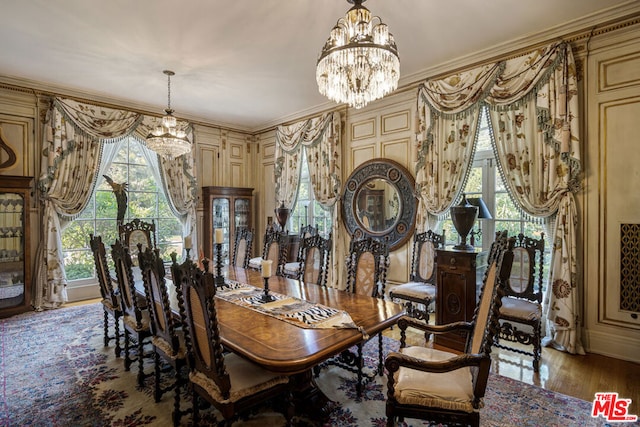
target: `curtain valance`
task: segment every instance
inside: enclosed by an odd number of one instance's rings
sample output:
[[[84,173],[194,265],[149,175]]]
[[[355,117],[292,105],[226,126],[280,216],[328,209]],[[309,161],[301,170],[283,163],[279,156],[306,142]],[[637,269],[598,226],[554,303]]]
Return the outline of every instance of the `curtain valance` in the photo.
[[[473,157],[479,113],[483,104],[488,107],[497,164],[508,192],[515,205],[525,214],[535,218],[557,217],[553,234],[553,259],[550,272],[551,284],[545,298],[545,314],[548,325],[548,343],[573,353],[583,353],[578,331],[580,324],[576,258],[576,208],[573,193],[580,188],[581,161],[580,153],[578,89],[575,63],[569,44],[560,41],[508,60],[482,66],[441,79],[425,82],[419,87],[417,103],[419,149],[416,170],[416,184],[422,215],[418,219],[423,228],[431,215],[444,216],[464,187]],[[561,287],[570,291],[564,293],[556,292]]]
[[[62,98],[54,98],[45,122],[42,143],[41,173],[38,182],[43,208],[42,229],[43,235],[37,252],[35,307],[56,307],[67,301],[66,288],[67,282],[62,255],[61,233],[65,226],[83,211],[94,191],[98,178],[109,165],[119,145],[127,137],[131,135],[144,144],[147,135],[159,122],[159,118],[144,116],[138,113],[93,105]],[[145,149],[143,153],[165,193],[172,210],[180,219],[183,225],[183,234],[193,236],[192,242],[196,240],[195,226],[197,195],[193,156],[192,152],[171,161],[160,159],[156,154]],[[191,127],[187,122],[179,121],[179,126],[191,133]]]

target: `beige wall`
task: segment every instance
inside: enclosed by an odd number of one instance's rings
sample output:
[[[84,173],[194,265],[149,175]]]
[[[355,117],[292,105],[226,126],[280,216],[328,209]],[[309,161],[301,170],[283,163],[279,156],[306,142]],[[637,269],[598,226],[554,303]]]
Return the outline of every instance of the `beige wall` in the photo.
[[[640,116],[640,24],[635,22],[610,31],[601,31],[590,38],[578,36],[574,42],[574,50],[582,76],[583,109],[581,113],[584,189],[576,197],[579,216],[579,281],[584,290],[584,344],[589,351],[640,362],[640,321],[630,313],[619,310],[620,274],[620,223],[640,224],[640,138],[634,126]],[[268,216],[272,216],[275,203],[273,180],[275,132],[269,129],[255,134],[200,124],[195,124],[196,154],[199,186],[210,185],[254,187],[256,210],[254,220],[257,236],[263,235]],[[356,166],[373,158],[393,159],[403,165],[413,174],[416,157],[415,137],[413,133],[416,89],[412,86],[360,110],[343,109],[342,180],[346,180]],[[0,123],[5,139],[19,154],[19,163],[10,170],[2,170],[0,174],[14,174],[38,177],[39,172],[39,145],[42,122],[47,106],[47,96],[37,96],[30,90],[0,85]],[[389,282],[402,282],[408,278],[410,248],[408,244],[393,252]],[[34,178],[34,201],[32,208],[32,247],[36,249],[39,238],[39,212]],[[465,68],[463,63],[451,65],[451,70]],[[203,208],[200,203],[199,217],[201,226]],[[260,247],[260,238],[254,247]]]

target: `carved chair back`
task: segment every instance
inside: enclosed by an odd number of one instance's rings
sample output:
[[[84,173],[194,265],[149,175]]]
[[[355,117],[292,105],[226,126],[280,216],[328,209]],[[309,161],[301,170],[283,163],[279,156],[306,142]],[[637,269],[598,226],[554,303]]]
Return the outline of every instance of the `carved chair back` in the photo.
[[[410,280],[414,282],[418,282],[435,283],[435,278],[436,266],[435,261],[436,249],[445,247],[445,233],[437,234],[431,230],[421,233],[414,234],[414,240],[412,256],[412,266]]]
[[[506,282],[509,276],[513,260],[513,252],[514,238],[507,238],[507,231],[496,233],[496,238],[492,244],[488,257],[488,266],[485,272],[481,291],[472,322],[474,327],[467,343],[466,352],[473,354],[483,354],[489,356],[493,342],[493,337],[499,332],[498,313]]]
[[[135,291],[135,283],[133,275],[133,264],[128,248],[123,245],[118,238],[112,246],[111,254],[114,262],[115,271],[119,286],[123,312],[136,321],[137,328],[142,329],[143,325],[143,316],[142,312],[146,307],[146,301],[138,297]]]
[[[153,249],[157,247],[156,236],[156,230],[155,223],[152,219],[150,223],[137,218],[125,224],[119,225],[119,236],[124,246],[128,248],[130,254],[137,254],[138,250],[138,244],[142,244],[142,248],[143,250],[149,247]],[[133,261],[137,264],[137,259]]]
[[[110,277],[105,246],[102,240],[101,236],[95,236],[90,233],[90,246],[93,254],[96,271],[100,289],[101,297],[116,310],[120,310],[120,303],[117,292],[113,285],[112,278]]]
[[[319,234],[318,229],[316,226],[310,225],[303,225],[300,229],[299,235],[301,240],[305,239],[309,237],[316,236]]]
[[[251,254],[254,234],[253,229],[243,228],[236,230],[234,245],[234,249],[231,263],[233,266],[247,268],[250,257],[251,259]]]
[[[537,239],[526,236],[521,233],[515,238],[514,253],[514,260],[512,270],[505,289],[505,296],[525,299],[539,303],[542,303],[542,289],[544,258],[544,233]]]
[[[150,323],[152,334],[167,343],[171,350],[171,355],[175,357],[180,351],[180,338],[178,334],[179,325],[173,317],[170,303],[169,294],[165,280],[165,270],[164,265],[158,250],[149,248],[143,249],[139,247],[138,259],[150,313]]]
[[[216,288],[213,275],[193,267],[185,266],[179,266],[182,270],[180,283],[184,300],[186,317],[190,339],[190,356],[191,370],[204,374],[216,384],[224,400],[229,398],[231,386],[230,378],[226,371],[217,317],[215,298]]]
[[[386,276],[389,265],[389,251],[386,239],[382,241],[369,237],[357,239],[353,235],[350,244],[349,254],[347,258],[347,285],[346,290],[349,292],[376,297],[384,298],[386,282]]]
[[[328,272],[328,268],[332,246],[332,236],[329,232],[329,236],[325,238],[317,234],[313,236],[303,239],[301,243],[300,266],[300,279],[306,283],[314,283],[322,286],[326,286]]]
[[[288,231],[280,231],[274,227],[266,229],[262,258],[264,260],[272,260],[276,274],[281,274],[288,255],[287,253],[288,249]]]

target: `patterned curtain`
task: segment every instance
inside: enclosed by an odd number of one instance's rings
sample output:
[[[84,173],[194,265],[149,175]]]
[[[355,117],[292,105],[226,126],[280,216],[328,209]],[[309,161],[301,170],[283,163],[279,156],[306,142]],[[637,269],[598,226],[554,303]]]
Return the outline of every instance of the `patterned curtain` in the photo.
[[[549,218],[557,215],[556,227],[553,233],[553,252],[549,286],[544,305],[547,322],[545,344],[573,353],[584,354],[579,332],[580,323],[576,255],[576,209],[573,192],[578,190],[581,167],[579,152],[578,93],[574,59],[570,47],[563,42],[542,48],[506,62],[504,70],[486,100],[489,105],[491,122],[495,139],[498,164],[512,200],[525,214],[539,218]]]
[[[492,64],[469,71],[456,74],[440,80],[430,80],[421,85],[418,92],[417,113],[419,124],[418,160],[416,166],[416,190],[418,198],[418,207],[417,228],[427,230],[435,225],[433,217],[445,214],[459,196],[469,172],[469,166],[473,158],[475,138],[479,121],[480,101],[485,97],[491,84],[495,81],[502,65]]]
[[[552,220],[556,215],[550,285],[545,298],[545,313],[547,320],[547,344],[572,353],[584,353],[580,339],[579,327],[580,323],[578,285],[576,279],[576,210],[573,192],[578,191],[580,172],[577,84],[574,59],[569,44],[555,43],[513,59],[481,67],[443,79],[424,83],[418,92],[419,151],[416,169],[416,184],[421,206],[426,213],[420,219],[424,225],[430,222],[426,214],[441,215],[450,207],[463,187],[473,153],[472,143],[477,125],[477,119],[471,120],[468,116],[476,117],[481,104],[488,105],[499,168],[514,203],[527,215]]]
[[[341,141],[341,118],[339,112],[333,112],[287,126],[279,126],[276,131],[276,165],[274,173],[276,198],[278,202],[283,202],[287,208],[293,208],[298,189],[302,156],[306,154],[309,167],[309,172],[315,199],[326,209],[332,209],[332,236],[338,235],[341,186],[339,157]],[[342,272],[342,263],[337,263],[336,244],[337,239],[333,237],[332,264],[328,280],[331,286],[336,286],[339,268]]]
[[[36,256],[35,292],[34,305],[36,309],[57,307],[67,301],[66,278],[63,267],[61,233],[66,223],[83,211],[94,189],[101,161],[103,140],[117,140],[127,136],[133,131],[142,118],[139,114],[79,103],[68,99],[55,99],[46,119],[42,150],[41,173],[38,184],[44,206],[42,226],[42,236]]]

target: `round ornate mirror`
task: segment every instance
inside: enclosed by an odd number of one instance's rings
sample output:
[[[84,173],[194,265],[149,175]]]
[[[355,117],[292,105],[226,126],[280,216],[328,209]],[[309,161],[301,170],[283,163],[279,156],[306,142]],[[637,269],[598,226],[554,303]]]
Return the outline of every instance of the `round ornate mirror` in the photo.
[[[404,167],[395,161],[380,159],[369,161],[361,165],[352,172],[345,185],[342,208],[344,221],[346,229],[357,238],[369,236],[379,238],[388,237],[389,250],[394,250],[405,243],[412,234],[415,226],[416,210],[416,202],[414,194],[414,179]]]

